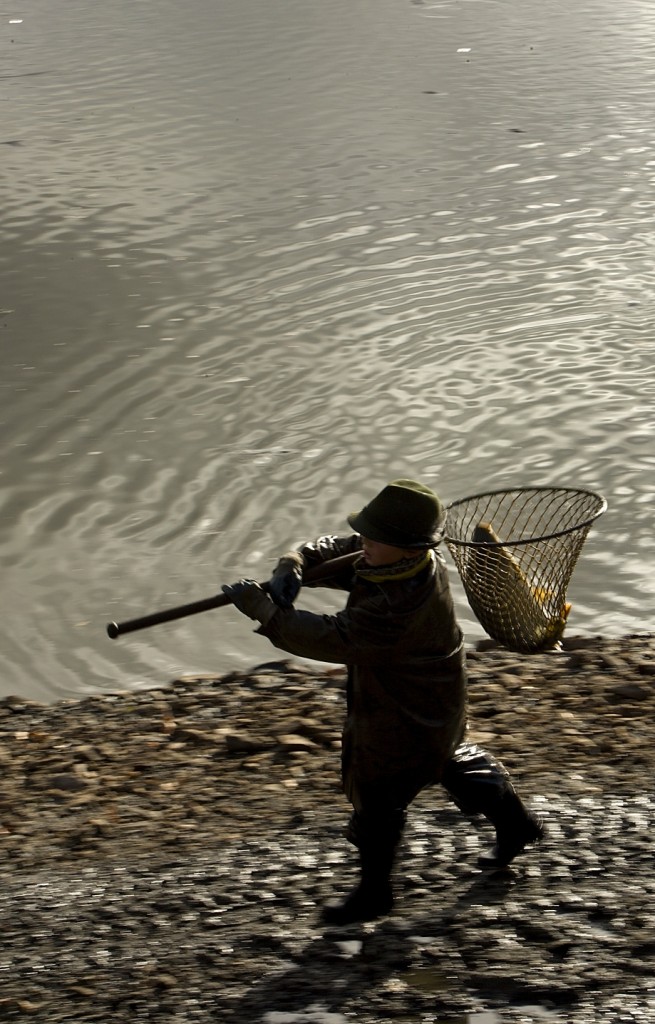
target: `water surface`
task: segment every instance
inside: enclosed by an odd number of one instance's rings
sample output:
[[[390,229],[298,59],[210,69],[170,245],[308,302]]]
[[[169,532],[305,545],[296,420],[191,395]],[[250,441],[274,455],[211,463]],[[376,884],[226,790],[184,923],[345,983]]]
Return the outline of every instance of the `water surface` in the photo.
[[[652,629],[655,393],[652,343],[655,143],[652,125],[654,9],[644,2],[599,0],[572,10],[561,2],[462,2],[238,0],[55,5],[37,0],[5,9],[0,39],[2,236],[0,252],[0,553],[3,568],[0,691],[45,698],[162,684],[183,672],[224,672],[278,655],[230,608],[110,642],[104,624],[206,596],[242,575],[266,578],[280,551],[320,533],[344,530],[345,516],[396,475],[415,476],[434,486],[446,501],[501,487],[561,484],[601,491],[610,509],[593,529],[572,581],[569,632],[614,634]],[[482,636],[452,568],[459,609],[469,639]],[[308,607],[336,607],[334,600],[313,594]]]

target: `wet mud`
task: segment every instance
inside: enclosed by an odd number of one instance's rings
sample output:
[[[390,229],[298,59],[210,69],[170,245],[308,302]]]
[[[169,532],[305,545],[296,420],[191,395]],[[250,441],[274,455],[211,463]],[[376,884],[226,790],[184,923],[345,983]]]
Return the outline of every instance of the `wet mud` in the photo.
[[[655,913],[653,772],[655,637],[644,635],[614,639],[570,637],[558,653],[518,656],[486,644],[469,652],[471,734],[509,767],[522,797],[546,822],[545,840],[502,871],[480,871],[476,857],[493,837],[484,819],[466,818],[437,787],[423,793],[412,807],[395,874],[396,901],[392,914],[376,922],[336,929],[321,925],[320,905],[351,887],[357,875],[354,851],[343,836],[349,810],[339,788],[339,735],[344,706],[343,671],[280,661],[219,678],[183,678],[154,691],[108,695],[45,706],[11,696],[0,702],[0,800],[1,884],[0,1020],[67,1021],[265,1022],[269,1024],[378,1024],[385,1021],[467,1024],[555,1021],[573,1024],[648,1022],[655,1016]]]

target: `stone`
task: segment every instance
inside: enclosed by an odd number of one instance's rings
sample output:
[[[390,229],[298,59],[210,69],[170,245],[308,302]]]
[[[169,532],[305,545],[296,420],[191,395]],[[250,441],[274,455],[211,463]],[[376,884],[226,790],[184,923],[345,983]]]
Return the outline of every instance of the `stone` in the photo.
[[[224,744],[227,750],[233,753],[249,753],[264,750],[268,748],[272,745],[272,741],[259,737],[255,737],[247,733],[240,733],[226,732],[223,737]]]
[[[293,734],[285,734],[277,737],[277,742],[280,748],[289,752],[311,752],[315,749],[317,745],[314,741],[304,736]]]

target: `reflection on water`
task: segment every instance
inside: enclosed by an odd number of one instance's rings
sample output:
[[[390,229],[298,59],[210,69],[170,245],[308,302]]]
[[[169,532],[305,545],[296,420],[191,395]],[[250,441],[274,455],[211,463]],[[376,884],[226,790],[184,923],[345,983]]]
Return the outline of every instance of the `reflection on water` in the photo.
[[[278,553],[299,540],[344,528],[345,516],[388,479],[401,474],[424,478],[448,500],[503,486],[557,484],[600,490],[610,509],[593,530],[572,581],[570,632],[627,632],[652,628],[653,409],[652,128],[651,123],[653,10],[637,0],[554,14],[547,5],[363,3],[226,2],[53,6],[36,0],[0,44],[7,112],[0,147],[4,188],[0,307],[3,463],[0,521],[4,603],[0,692],[53,696],[161,683],[184,671],[221,671],[267,659],[270,651],[230,609],[110,643],[103,624],[207,596],[240,575],[266,576]],[[482,634],[457,585],[461,618],[471,640]],[[310,608],[331,602],[313,593]]]
[[[415,967],[400,976],[403,983],[425,994],[436,994],[451,991],[454,980],[436,966]],[[513,1009],[517,1015],[512,1016],[513,1020],[522,1020],[529,1024],[555,1024],[562,1019],[556,1012],[540,1005],[528,1005],[522,1006],[514,1005]],[[453,1017],[435,1019],[434,1024],[502,1024],[503,1016],[500,1011],[485,1009]]]

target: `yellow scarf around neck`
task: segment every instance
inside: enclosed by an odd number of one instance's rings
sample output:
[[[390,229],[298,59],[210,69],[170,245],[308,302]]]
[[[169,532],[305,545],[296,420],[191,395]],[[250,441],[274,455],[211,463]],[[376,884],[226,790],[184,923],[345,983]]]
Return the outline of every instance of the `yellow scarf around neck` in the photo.
[[[434,561],[434,552],[429,549],[417,556],[404,559],[386,566],[356,566],[357,575],[369,581],[381,583],[408,579],[416,575]]]

